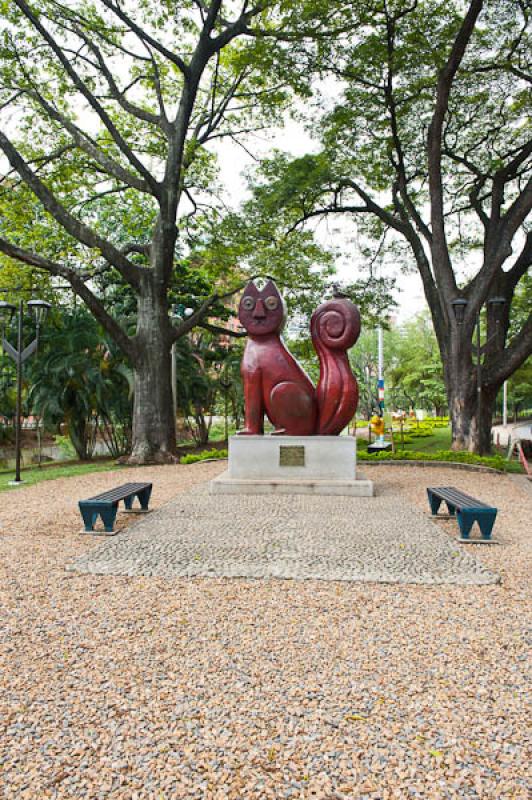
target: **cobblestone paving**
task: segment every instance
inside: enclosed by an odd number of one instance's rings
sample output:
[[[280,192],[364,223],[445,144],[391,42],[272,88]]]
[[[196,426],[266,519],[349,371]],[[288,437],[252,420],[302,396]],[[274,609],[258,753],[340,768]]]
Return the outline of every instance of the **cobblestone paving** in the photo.
[[[497,583],[500,577],[480,563],[462,546],[449,539],[427,516],[400,497],[391,494],[370,498],[291,496],[211,496],[206,483],[195,490],[189,491],[79,558],[66,569],[87,573],[136,576],[281,578],[394,583],[477,585]]]

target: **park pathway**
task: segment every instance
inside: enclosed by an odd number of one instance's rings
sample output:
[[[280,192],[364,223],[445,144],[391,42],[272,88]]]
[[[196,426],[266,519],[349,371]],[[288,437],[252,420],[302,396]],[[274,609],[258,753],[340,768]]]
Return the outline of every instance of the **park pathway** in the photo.
[[[335,581],[364,581],[384,583],[443,584],[476,585],[498,583],[499,577],[484,566],[465,548],[450,538],[420,510],[391,488],[374,498],[323,496],[258,496],[210,495],[206,483],[181,495],[141,521],[78,558],[68,569],[94,574],[138,576],[315,579]]]

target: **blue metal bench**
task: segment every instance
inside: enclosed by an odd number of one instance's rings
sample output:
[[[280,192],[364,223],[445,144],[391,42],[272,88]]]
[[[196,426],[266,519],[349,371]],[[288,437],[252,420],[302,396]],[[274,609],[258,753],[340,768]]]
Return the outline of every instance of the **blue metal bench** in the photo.
[[[152,483],[128,483],[85,500],[79,501],[79,507],[85,526],[85,532],[93,532],[96,520],[99,515],[103,521],[106,533],[113,532],[119,502],[123,499],[126,510],[133,510],[133,501],[136,496],[140,502],[141,510],[148,511],[148,506],[152,490]]]
[[[482,535],[482,539],[487,541],[491,539],[491,535],[497,512],[497,508],[488,505],[453,487],[428,487],[427,492],[432,514],[436,516],[442,501],[446,503],[450,517],[455,515],[459,525],[462,540],[470,542],[469,535],[474,521],[478,522]]]

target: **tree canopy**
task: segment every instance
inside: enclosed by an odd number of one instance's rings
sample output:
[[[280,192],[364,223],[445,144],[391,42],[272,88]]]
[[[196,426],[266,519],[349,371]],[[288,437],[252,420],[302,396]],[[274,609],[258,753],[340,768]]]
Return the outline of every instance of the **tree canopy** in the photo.
[[[498,386],[523,362],[532,349],[532,316],[529,312],[518,330],[509,328],[515,291],[532,261],[532,233],[528,226],[532,203],[530,103],[531,53],[530,8],[519,0],[471,0],[467,4],[439,1],[377,0],[356,5],[357,23],[351,35],[320,41],[320,74],[327,78],[319,100],[321,116],[316,120],[316,104],[311,104],[308,119],[322,147],[318,152],[293,160],[280,153],[261,167],[257,180],[257,196],[268,197],[269,206],[283,208],[296,225],[336,213],[355,219],[359,232],[374,244],[374,258],[394,260],[419,271],[438,340],[453,419],[455,446],[489,447],[489,417]],[[487,415],[479,421],[475,417],[476,376],[471,334],[481,307],[493,296],[503,297],[506,302],[499,325],[491,308],[487,320],[488,345],[484,348],[481,390]],[[468,301],[464,321],[458,324],[451,305],[456,298]],[[335,93],[329,94],[331,76],[336,77]]]

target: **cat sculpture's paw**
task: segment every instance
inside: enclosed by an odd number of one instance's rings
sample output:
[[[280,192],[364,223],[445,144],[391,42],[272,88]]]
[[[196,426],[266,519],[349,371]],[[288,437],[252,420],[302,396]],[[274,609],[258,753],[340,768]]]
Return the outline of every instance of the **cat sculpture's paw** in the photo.
[[[238,437],[239,436],[252,435],[263,435],[263,430],[253,430],[249,428],[245,428],[237,432]]]
[[[284,428],[279,428],[281,429],[277,429],[271,432],[271,435],[274,436],[285,435],[286,433],[286,429]]]

